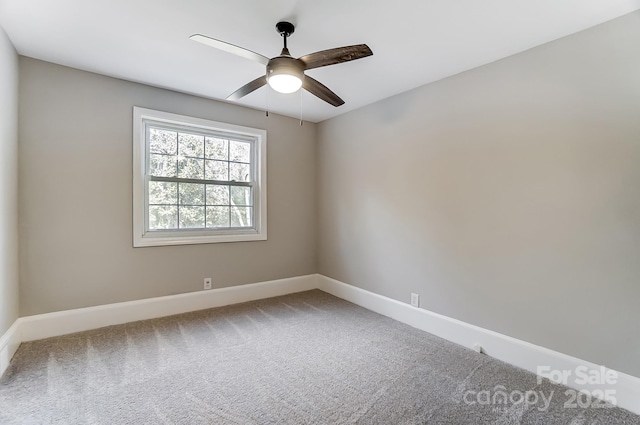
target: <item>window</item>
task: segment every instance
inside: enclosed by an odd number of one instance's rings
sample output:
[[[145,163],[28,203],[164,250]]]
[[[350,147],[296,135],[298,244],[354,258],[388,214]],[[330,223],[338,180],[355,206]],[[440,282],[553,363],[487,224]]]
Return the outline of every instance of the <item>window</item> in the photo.
[[[134,107],[133,195],[134,211],[133,241],[135,247],[245,241],[266,240],[266,131],[146,109]]]

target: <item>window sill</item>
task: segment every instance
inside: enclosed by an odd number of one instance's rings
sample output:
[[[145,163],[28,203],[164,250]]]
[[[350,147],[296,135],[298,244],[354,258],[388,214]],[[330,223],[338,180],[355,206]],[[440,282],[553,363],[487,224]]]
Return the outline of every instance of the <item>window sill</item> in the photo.
[[[167,246],[180,245],[205,244],[218,243],[261,241],[267,240],[267,234],[254,231],[228,232],[217,234],[195,235],[174,235],[166,236],[166,234],[148,234],[134,239],[133,247],[140,247]]]

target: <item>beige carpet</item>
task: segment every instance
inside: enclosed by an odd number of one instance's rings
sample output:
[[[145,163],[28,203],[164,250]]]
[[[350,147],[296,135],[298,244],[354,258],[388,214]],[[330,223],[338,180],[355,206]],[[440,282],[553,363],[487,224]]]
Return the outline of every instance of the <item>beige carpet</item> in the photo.
[[[116,326],[22,345],[0,383],[0,424],[405,424],[566,424],[573,425],[640,424],[640,418],[618,408],[565,408],[565,389],[545,382],[538,386],[534,375],[371,312],[319,291],[309,292],[166,318]],[[487,404],[477,402],[480,391],[494,392],[502,390],[511,395],[530,390],[530,403],[514,402]],[[542,400],[532,405],[533,393],[552,397],[546,409]]]

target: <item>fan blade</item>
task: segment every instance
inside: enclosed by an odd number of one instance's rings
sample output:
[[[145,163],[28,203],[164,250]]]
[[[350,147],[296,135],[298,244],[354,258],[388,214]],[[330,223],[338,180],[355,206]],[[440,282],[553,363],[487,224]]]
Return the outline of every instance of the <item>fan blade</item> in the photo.
[[[303,84],[303,88],[312,94],[330,104],[336,107],[343,105],[345,102],[338,96],[328,88],[321,83],[314,79],[306,75],[305,76]]]
[[[245,85],[227,97],[228,100],[237,100],[245,96],[267,84],[266,76],[262,76]]]
[[[199,34],[195,34],[189,37],[190,39],[201,43],[238,56],[258,62],[266,66],[269,61],[269,58],[254,52],[235,45],[218,40]]]
[[[373,53],[369,47],[365,44],[358,45],[348,46],[321,51],[303,56],[299,58],[305,65],[305,69],[311,69],[331,65],[358,59],[373,55]]]

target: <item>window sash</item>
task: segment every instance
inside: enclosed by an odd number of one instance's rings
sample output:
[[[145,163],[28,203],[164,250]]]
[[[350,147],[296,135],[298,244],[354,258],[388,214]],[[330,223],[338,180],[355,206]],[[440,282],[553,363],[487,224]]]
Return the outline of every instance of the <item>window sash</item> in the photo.
[[[145,176],[152,176],[150,173],[151,155],[158,155],[171,157],[174,156],[178,159],[187,159],[202,160],[205,165],[207,161],[214,161],[225,162],[229,164],[240,164],[249,165],[250,169],[249,181],[254,183],[257,179],[257,165],[256,138],[248,136],[227,133],[219,131],[207,131],[178,124],[172,125],[168,125],[158,121],[147,119],[143,120],[145,139]],[[167,154],[151,152],[150,143],[150,129],[156,129],[173,132],[176,132],[177,137],[176,144],[176,152],[173,154]],[[203,137],[203,157],[198,157],[183,155],[179,155],[180,143],[179,139],[180,133],[199,136]],[[222,159],[208,158],[205,151],[206,147],[205,142],[206,137],[226,140],[229,142],[227,149],[227,159]],[[234,161],[230,159],[231,141],[247,143],[250,145],[250,153],[249,162],[238,161]],[[186,179],[177,176],[178,170],[176,169],[176,178]],[[237,181],[230,179],[226,181]],[[197,180],[207,180],[205,179],[194,179]],[[153,176],[157,178],[162,176]]]
[[[148,233],[159,234],[165,232],[192,232],[196,231],[211,232],[216,232],[228,230],[239,230],[256,229],[255,211],[256,195],[256,186],[255,182],[245,182],[191,179],[160,177],[148,176],[147,174],[145,184],[145,231]],[[232,207],[251,208],[251,226],[231,226],[231,217],[229,220],[229,226],[214,227],[207,227],[205,218],[205,226],[196,228],[179,228],[179,216],[178,219],[178,228],[172,229],[152,229],[150,226],[150,206],[165,206],[188,207],[202,207],[206,208],[217,207],[229,207],[231,212]],[[178,193],[175,204],[151,204],[149,201],[149,182],[153,181],[201,184],[205,186],[205,197],[204,204],[192,205],[181,204]],[[206,197],[206,185],[227,186],[231,189],[231,187],[247,187],[251,189],[250,193],[251,199],[249,205],[238,205],[232,203],[230,194],[228,204],[207,204]]]

